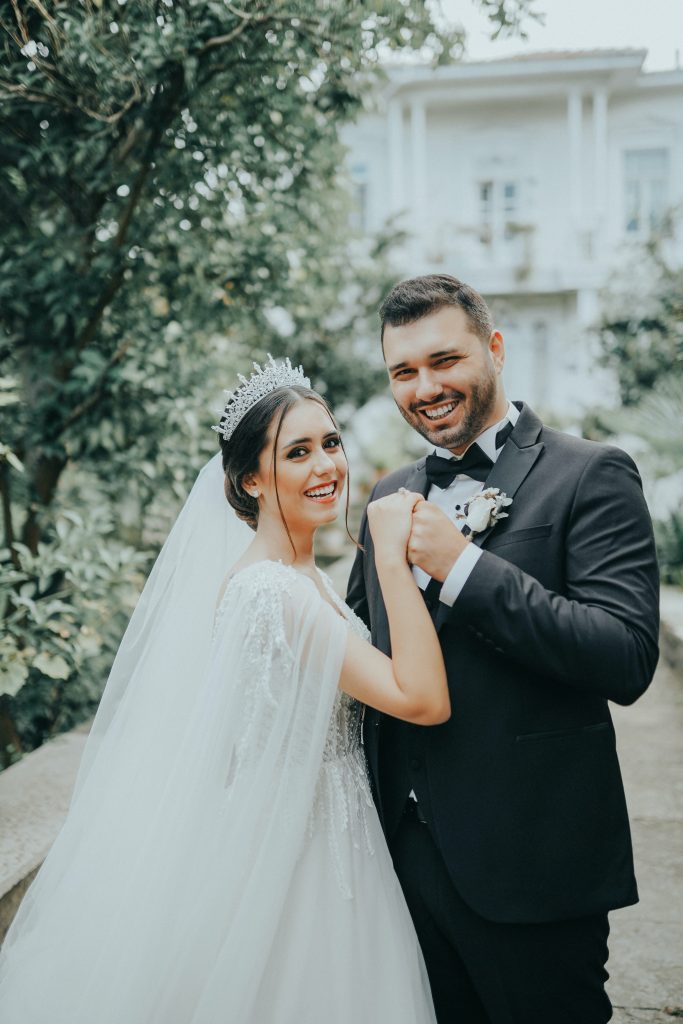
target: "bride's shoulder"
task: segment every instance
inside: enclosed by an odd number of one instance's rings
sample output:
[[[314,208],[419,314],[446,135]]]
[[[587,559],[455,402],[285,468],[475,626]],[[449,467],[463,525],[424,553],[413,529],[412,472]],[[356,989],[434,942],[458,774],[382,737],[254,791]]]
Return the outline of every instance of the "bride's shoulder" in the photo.
[[[291,628],[300,621],[299,616],[303,608],[311,610],[311,598],[316,605],[321,599],[313,581],[294,568],[280,561],[262,560],[237,568],[229,577],[217,606],[214,623],[214,638],[226,623],[241,623],[244,634],[251,637],[254,632],[261,633],[265,628],[271,644],[291,632]]]
[[[265,587],[274,587],[279,590],[287,590],[297,583],[302,574],[280,560],[262,559],[239,567],[229,574],[226,585],[226,589],[245,591],[257,591]]]
[[[283,604],[299,597],[303,588],[305,593],[316,590],[312,580],[293,567],[279,560],[263,559],[237,568],[229,575],[219,604],[223,605],[232,599],[238,601],[243,608],[257,602],[274,601]]]

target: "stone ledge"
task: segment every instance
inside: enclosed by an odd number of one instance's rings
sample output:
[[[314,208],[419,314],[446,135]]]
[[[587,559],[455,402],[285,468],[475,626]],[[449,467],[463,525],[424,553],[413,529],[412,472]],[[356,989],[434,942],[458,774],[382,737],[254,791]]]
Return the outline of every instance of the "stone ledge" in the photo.
[[[17,911],[24,895],[30,886],[40,867],[37,867],[0,898],[0,943],[2,942]]]
[[[54,841],[67,814],[72,791],[90,723],[56,737],[0,774],[0,819],[2,826],[0,833],[0,942],[23,895]]]

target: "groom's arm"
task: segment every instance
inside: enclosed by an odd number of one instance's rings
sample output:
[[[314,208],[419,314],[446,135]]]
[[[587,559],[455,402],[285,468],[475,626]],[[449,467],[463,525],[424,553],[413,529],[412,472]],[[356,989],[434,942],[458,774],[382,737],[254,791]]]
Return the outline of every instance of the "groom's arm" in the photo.
[[[652,528],[637,469],[630,458],[617,448],[599,448],[586,466],[578,484],[565,538],[566,582],[563,595],[548,591],[538,580],[492,552],[484,550],[447,615],[469,627],[503,655],[529,668],[535,675],[593,692],[621,704],[630,704],[644,692],[651,680],[658,658],[658,574]]]

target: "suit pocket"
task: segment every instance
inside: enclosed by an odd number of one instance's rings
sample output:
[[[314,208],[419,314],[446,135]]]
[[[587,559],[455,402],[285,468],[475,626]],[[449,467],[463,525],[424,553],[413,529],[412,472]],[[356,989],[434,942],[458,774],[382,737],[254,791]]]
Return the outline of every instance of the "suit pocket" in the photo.
[[[524,541],[534,541],[549,536],[552,532],[553,524],[539,524],[541,525],[518,530],[511,530],[503,534],[496,535],[495,530],[488,545],[489,549],[502,547],[509,544],[518,543]]]
[[[608,722],[601,722],[581,727],[575,727],[557,730],[520,734],[515,737],[515,742],[524,742],[558,738],[568,736],[578,736],[594,732],[598,732],[611,729],[611,724]]]

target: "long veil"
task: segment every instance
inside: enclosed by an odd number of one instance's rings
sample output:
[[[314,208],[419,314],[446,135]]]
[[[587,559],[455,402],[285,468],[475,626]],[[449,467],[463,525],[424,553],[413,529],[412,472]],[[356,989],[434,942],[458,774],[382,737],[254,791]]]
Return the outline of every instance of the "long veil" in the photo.
[[[208,657],[216,602],[221,584],[228,570],[242,555],[255,535],[234,513],[224,497],[220,451],[201,470],[160,552],[131,617],[114,661],[81,761],[73,795],[76,799],[97,758],[98,752],[109,733],[108,743],[113,746],[112,726],[118,736],[130,725],[130,710],[126,702],[126,693],[135,693],[136,702],[145,696],[150,705],[149,712],[172,740],[182,728],[183,693],[191,689],[192,679],[199,677]],[[123,753],[130,754],[131,735]]]
[[[120,646],[82,760],[66,823],[23,901],[0,953],[0,1024],[166,1024],[215,1024],[215,1020],[246,1020],[258,990],[307,823],[340,673],[346,634],[342,620],[321,597],[313,584],[290,568],[269,564],[283,573],[284,586],[273,586],[273,574],[239,573],[222,603],[219,635],[214,611],[222,579],[254,537],[225,501],[220,455],[216,455],[202,470],[151,572]]]

